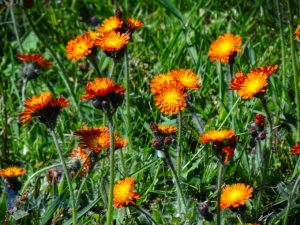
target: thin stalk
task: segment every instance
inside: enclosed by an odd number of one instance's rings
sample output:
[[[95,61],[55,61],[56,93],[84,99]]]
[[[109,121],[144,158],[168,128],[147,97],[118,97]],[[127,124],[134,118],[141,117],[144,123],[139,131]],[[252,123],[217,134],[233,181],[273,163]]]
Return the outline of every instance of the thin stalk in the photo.
[[[92,56],[88,57],[89,60],[92,64],[95,69],[96,72],[98,77],[102,77],[102,75],[101,75],[99,67],[96,60],[96,55],[90,55]]]
[[[107,225],[111,225],[113,221],[113,194],[114,178],[115,174],[114,173],[114,167],[115,163],[114,152],[114,132],[113,121],[112,116],[108,115],[109,126],[110,142],[110,179],[109,192],[108,201],[107,220]]]
[[[57,56],[56,53],[50,46],[47,42],[47,38],[46,40],[37,30],[29,16],[26,10],[23,10],[25,16],[30,26],[34,33],[38,38],[39,40],[49,51],[59,67],[60,71],[59,74],[74,103],[76,110],[81,118],[83,117],[81,111],[81,110],[75,96],[74,92],[71,88],[67,80],[68,74],[60,60]]]
[[[114,73],[113,73],[115,68],[115,64],[116,64],[114,60],[113,59],[112,67],[111,65],[110,70],[108,76],[109,78],[113,79],[113,77],[112,77]]]
[[[22,99],[23,103],[26,99],[26,88],[28,80],[29,79],[25,78],[23,80],[21,92]]]
[[[243,225],[245,224],[242,219],[238,214],[237,217],[237,218],[240,224]]]
[[[177,118],[178,125],[177,138],[177,176],[180,177],[181,175],[181,145],[182,128],[182,112],[180,111],[178,111]]]
[[[221,225],[221,210],[220,206],[221,200],[221,191],[222,183],[223,171],[223,167],[224,167],[221,161],[219,161],[219,165],[217,185],[217,225]]]
[[[196,113],[195,110],[194,106],[191,104],[188,105],[192,115],[192,119],[196,127],[200,134],[203,133],[204,129],[203,130],[203,126]]]
[[[296,56],[294,43],[293,30],[293,16],[291,8],[290,0],[287,0],[288,7],[289,21],[289,34],[291,50],[292,62],[293,75],[294,79],[294,84],[296,100],[297,113],[298,135],[297,135],[299,140],[300,138],[300,96],[299,89],[298,84],[299,86],[298,70],[296,60]]]
[[[131,123],[130,104],[130,78],[129,78],[128,53],[127,49],[125,48],[124,60],[125,86],[126,89],[125,93],[126,105],[126,124],[128,143],[127,148],[128,152],[131,152],[132,148],[132,144],[131,129]]]
[[[298,175],[297,179],[294,185],[291,193],[290,194],[288,201],[288,203],[284,219],[283,225],[288,225],[288,217],[290,209],[291,203],[291,202],[296,191],[299,185],[300,181],[300,175]]]
[[[76,225],[77,223],[76,210],[76,205],[75,201],[74,194],[70,177],[67,167],[67,166],[63,157],[63,155],[58,142],[54,129],[50,129],[50,133],[52,137],[58,154],[63,167],[65,177],[66,177],[67,184],[69,189],[69,193],[71,198],[72,209],[72,213],[73,225]]]
[[[223,99],[223,87],[224,89],[223,84],[223,80],[221,68],[221,64],[219,63],[217,63],[217,71],[219,83],[219,101],[222,101]]]
[[[230,73],[228,85],[230,85],[231,81],[232,77],[233,79],[234,73],[234,62],[229,62],[229,72],[230,70],[229,75]],[[234,92],[232,91],[228,92],[226,93],[228,93],[229,105],[229,111],[232,108],[234,99]],[[232,116],[231,123],[232,128],[235,129],[234,122],[234,116]]]
[[[20,48],[20,52],[22,53],[24,52],[22,44],[20,40],[19,33],[18,34],[17,24],[15,16],[14,11],[13,1],[11,1],[9,8],[12,20],[14,31],[15,34],[17,39],[18,44]]]
[[[184,205],[183,212],[186,213],[186,205],[182,189],[180,183],[179,176],[178,178],[177,173],[170,157],[169,153],[167,152],[166,151],[165,158],[167,163],[170,167],[171,170],[173,174],[173,176],[175,180],[175,185],[176,185],[178,200],[177,198],[178,206],[178,210],[180,214],[181,212],[181,204],[183,204]]]
[[[157,225],[157,224],[153,218],[152,217],[150,213],[141,207],[134,204],[135,205],[132,205],[135,209],[146,216],[152,223],[153,224]]]

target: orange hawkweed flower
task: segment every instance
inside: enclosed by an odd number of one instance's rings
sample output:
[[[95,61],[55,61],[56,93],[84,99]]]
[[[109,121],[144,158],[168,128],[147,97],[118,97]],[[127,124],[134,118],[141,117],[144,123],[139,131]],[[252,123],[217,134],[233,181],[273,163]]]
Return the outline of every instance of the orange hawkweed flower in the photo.
[[[300,155],[300,142],[297,142],[296,145],[291,148],[291,153],[293,154]]]
[[[127,23],[127,25],[130,30],[134,30],[143,26],[144,24],[140,21],[136,19],[132,18],[127,18],[128,25]]]
[[[75,164],[74,162],[76,168],[71,168],[74,169],[76,171],[75,174],[82,166],[83,168],[81,174],[83,176],[88,172],[90,164],[91,164],[91,158],[90,160],[89,156],[82,148],[78,147],[78,148],[72,151],[69,156],[70,160],[75,160]],[[79,164],[79,168],[77,168],[77,165]],[[78,161],[79,163],[77,163]]]
[[[154,94],[160,94],[162,92],[162,88],[163,88],[165,83],[168,83],[175,80],[175,78],[168,73],[169,74],[160,74],[154,77],[151,81],[151,92]]]
[[[116,52],[122,50],[128,43],[130,39],[130,36],[127,34],[114,31],[110,31],[110,32],[104,34],[95,40],[95,45],[100,47],[103,51],[114,52]]]
[[[169,125],[165,125],[159,124],[157,127],[158,131],[164,134],[173,134],[177,132],[177,127],[175,126]]]
[[[298,24],[294,33],[295,37],[294,35],[294,40],[296,40],[300,38],[300,24]]]
[[[167,84],[164,83],[160,94],[159,94],[154,98],[155,104],[163,114],[169,115],[176,114],[179,110],[183,110],[186,106],[187,104],[185,98],[187,94],[183,92],[184,88],[178,81],[174,81]]]
[[[54,128],[56,123],[56,121],[61,109],[68,106],[69,105],[69,101],[61,97],[54,99],[52,98],[52,94],[49,92],[43,92],[38,96],[34,96],[26,101],[25,101],[24,105],[25,109],[22,113],[19,114],[19,122],[23,125],[31,121],[33,117],[34,117],[44,124],[49,128]]]
[[[77,36],[74,40],[70,40],[67,44],[66,49],[66,56],[68,59],[72,59],[72,61],[77,61],[75,60],[83,59],[87,56],[92,53],[92,49],[94,45],[93,40],[90,34],[89,33],[85,33]]]
[[[278,65],[272,65],[268,66],[264,66],[257,68],[253,70],[250,70],[250,73],[261,73],[261,72],[267,75],[268,76],[269,76],[273,73],[278,70]]]
[[[251,186],[240,183],[238,183],[231,185],[227,185],[222,189],[221,194],[221,203],[220,205],[222,210],[224,210],[226,208],[231,207],[236,208],[240,206],[240,205],[244,205],[247,200],[252,197],[253,189]]]
[[[243,72],[238,72],[234,75],[236,76],[231,80],[231,88],[230,86],[229,90],[239,90],[242,85],[244,82],[246,77],[245,76]]]
[[[122,28],[122,27],[124,23],[119,17],[115,16],[111,17],[110,17],[104,20],[100,27],[97,28],[97,30],[99,33],[103,33],[103,34],[108,32],[116,30]]]
[[[217,40],[211,43],[209,52],[208,53],[209,58],[210,56],[210,61],[219,61],[223,63],[228,63],[230,59],[235,56],[235,54],[241,51],[241,48],[242,40],[240,36],[236,36],[230,33],[226,33],[226,34],[219,36]]]
[[[113,204],[115,208],[123,208],[124,206],[128,206],[136,203],[136,199],[137,199],[141,196],[136,192],[134,191],[135,187],[135,179],[131,177],[126,177],[122,180],[119,180],[114,186],[113,191],[113,195],[114,199],[113,200]]]
[[[232,156],[234,155],[234,151],[235,149],[229,146],[227,146],[221,149],[222,151],[225,155],[224,159],[223,160],[224,163],[227,163]]]
[[[171,71],[170,72],[171,76],[175,78],[174,79],[178,80],[187,90],[191,90],[196,89],[200,87],[200,77],[195,74],[191,69],[176,69]]]
[[[231,130],[219,130],[221,131],[214,130],[204,133],[199,139],[202,143],[215,142],[221,142],[227,139],[234,137],[235,135],[234,131],[230,129]]]
[[[41,68],[48,68],[52,66],[52,62],[48,60],[45,60],[43,56],[39,54],[27,53],[29,54],[18,54],[16,55],[18,59],[26,63],[33,63],[40,67]]]
[[[95,78],[95,80],[91,82],[88,82],[86,86],[85,85],[86,92],[81,98],[81,100],[89,100],[99,96],[103,96],[107,95],[112,91],[113,91],[116,85],[112,79],[108,78]]]
[[[10,167],[3,169],[0,170],[0,176],[7,178],[14,178],[20,176],[24,174],[26,174],[26,170],[23,169],[15,166],[11,166],[13,167]]]

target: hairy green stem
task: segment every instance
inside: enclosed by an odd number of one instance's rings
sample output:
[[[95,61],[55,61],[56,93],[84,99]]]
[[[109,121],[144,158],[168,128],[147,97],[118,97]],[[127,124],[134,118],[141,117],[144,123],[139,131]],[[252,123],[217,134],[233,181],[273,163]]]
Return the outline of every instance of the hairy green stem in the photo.
[[[293,30],[293,16],[291,8],[290,0],[287,0],[288,7],[289,21],[289,34],[291,50],[292,62],[293,75],[294,79],[294,84],[296,100],[297,115],[298,139],[300,139],[300,100],[299,85],[298,70],[296,60],[296,55],[294,43]]]
[[[21,91],[22,101],[25,101],[26,99],[26,88],[28,80],[29,79],[25,78],[23,80],[22,87]]]
[[[180,111],[178,111],[177,118],[178,127],[177,134],[177,176],[180,177],[181,175],[181,146],[182,142],[181,144],[182,128],[182,112]]]
[[[240,215],[237,215],[237,218],[240,224],[240,225],[244,225],[245,224],[242,219]]]
[[[217,223],[215,224],[220,225],[221,225],[221,209],[220,205],[221,201],[221,191],[222,183],[223,171],[223,167],[224,167],[221,161],[219,160],[218,166],[219,166],[218,172],[217,185]]]
[[[17,27],[17,22],[15,16],[14,10],[13,6],[14,8],[13,0],[10,4],[9,8],[10,12],[13,25],[15,35],[16,35],[17,40],[20,50],[21,54],[22,53],[24,52],[23,48],[19,35]]]
[[[108,115],[109,128],[110,142],[110,167],[109,172],[110,176],[109,191],[108,201],[107,220],[107,225],[111,225],[113,221],[113,195],[114,179],[115,175],[114,170],[115,161],[114,154],[114,134],[113,119],[111,115]]]
[[[50,129],[50,133],[52,137],[58,154],[62,165],[63,166],[64,174],[66,178],[67,184],[69,189],[69,193],[71,198],[72,212],[73,225],[76,225],[77,223],[76,210],[76,204],[74,196],[74,194],[70,177],[68,169],[61,150],[55,133],[54,129]]]
[[[153,219],[150,213],[141,207],[134,204],[135,205],[132,205],[135,209],[146,216],[152,223],[153,224],[157,225],[156,221]]]

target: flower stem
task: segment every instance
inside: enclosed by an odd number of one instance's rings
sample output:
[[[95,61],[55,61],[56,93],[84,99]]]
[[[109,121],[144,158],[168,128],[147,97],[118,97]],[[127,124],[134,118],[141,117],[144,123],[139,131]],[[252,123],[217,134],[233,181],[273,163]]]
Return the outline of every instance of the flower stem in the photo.
[[[22,54],[24,50],[23,49],[23,48],[19,35],[17,27],[17,24],[14,11],[14,4],[12,0],[9,7],[10,12],[13,25],[15,35],[16,35],[17,40],[20,50],[20,51]]]
[[[224,167],[221,161],[219,161],[218,179],[217,182],[217,196],[218,194],[217,199],[217,225],[221,225],[221,210],[220,206],[221,200],[221,191],[222,183],[223,171],[223,167]]]
[[[28,80],[29,79],[25,78],[23,80],[21,92],[22,99],[23,103],[26,99],[26,88]]]
[[[178,111],[177,117],[178,123],[177,140],[177,176],[180,177],[181,173],[181,144],[182,128],[182,115],[181,111]]]
[[[150,213],[141,207],[134,204],[132,206],[138,211],[146,216],[152,223],[153,224],[157,225],[156,221],[153,219]]]
[[[126,92],[125,90],[126,108],[126,124],[128,143],[127,148],[128,152],[131,152],[132,148],[131,128],[131,123],[130,104],[130,80],[129,75],[128,56],[128,52],[126,48],[125,47],[124,62],[124,66],[125,80],[125,84]]]
[[[50,133],[52,137],[58,154],[63,167],[64,172],[69,190],[70,198],[71,196],[72,211],[73,225],[75,225],[77,224],[76,209],[76,204],[74,196],[74,194],[71,182],[70,176],[68,171],[67,166],[63,157],[63,155],[60,148],[56,135],[54,129],[50,129]]]
[[[232,91],[227,92],[228,94],[229,104],[228,107],[229,105],[228,109],[230,110],[232,108],[234,99],[234,92]],[[228,85],[230,85],[231,81],[231,79],[232,79],[234,75],[234,71],[233,66],[234,68],[234,62],[230,62],[229,65],[230,74],[229,79]],[[234,116],[232,116],[231,123],[232,128],[235,129],[234,120]]]
[[[243,225],[245,224],[242,219],[240,215],[237,215],[237,219],[238,219],[240,224]]]
[[[300,99],[299,86],[298,70],[296,60],[296,56],[294,43],[293,32],[293,15],[292,13],[290,0],[287,0],[288,9],[289,19],[289,35],[291,50],[292,61],[292,65],[294,81],[295,94],[296,98],[297,111],[297,115],[298,133],[298,139],[300,139]]]
[[[107,225],[111,225],[113,221],[112,222],[113,218],[113,194],[114,178],[115,174],[114,173],[114,166],[115,162],[114,153],[114,134],[113,119],[111,115],[108,115],[109,128],[110,142],[110,173],[109,171],[110,177],[109,192],[108,201],[107,220]]]
[[[288,225],[288,217],[290,209],[291,202],[296,191],[299,185],[300,181],[300,174],[299,174],[296,181],[294,185],[291,193],[290,194],[288,201],[288,203],[284,219],[283,225]]]
[[[177,198],[178,206],[178,210],[180,214],[181,212],[181,204],[183,204],[184,205],[183,212],[186,213],[186,205],[184,197],[180,183],[179,177],[177,175],[176,171],[169,154],[170,153],[166,152],[165,157],[167,163],[170,167],[171,170],[173,174],[173,176],[175,180],[175,185],[176,185],[178,200]]]
[[[92,64],[95,69],[96,72],[98,77],[102,77],[102,75],[101,75],[99,67],[96,60],[96,55],[90,55],[92,56],[88,57],[89,60]]]

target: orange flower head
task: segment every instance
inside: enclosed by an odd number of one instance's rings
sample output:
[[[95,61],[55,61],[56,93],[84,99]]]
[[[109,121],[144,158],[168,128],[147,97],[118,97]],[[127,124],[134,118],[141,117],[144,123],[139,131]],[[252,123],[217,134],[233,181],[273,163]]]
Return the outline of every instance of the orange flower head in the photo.
[[[80,147],[78,147],[78,148],[72,151],[69,156],[70,159],[75,161],[74,166],[75,167],[71,169],[74,169],[76,175],[76,173],[79,169],[80,170],[81,167],[83,167],[81,174],[83,176],[88,172],[90,164],[91,164],[91,159],[90,159],[88,154]],[[77,163],[78,162],[80,163]]]
[[[234,75],[236,76],[232,79],[231,80],[231,88],[230,86],[229,90],[239,90],[242,85],[244,82],[246,77],[245,76],[243,72],[238,72]]]
[[[24,174],[26,174],[26,170],[23,169],[15,166],[11,166],[13,167],[10,167],[3,169],[0,170],[0,176],[7,178],[14,178],[20,176]]]
[[[229,146],[224,146],[226,147],[222,148],[222,151],[224,154],[223,162],[226,163],[228,162],[230,158],[234,155],[234,151],[235,149]]]
[[[300,155],[300,142],[297,142],[296,145],[291,148],[291,153],[296,155]]]
[[[117,32],[115,31],[111,31],[109,32],[104,34],[95,40],[95,45],[98,46],[104,51],[112,52],[116,52],[122,50],[128,43],[130,39],[130,38],[129,34]]]
[[[72,59],[72,61],[76,61],[80,59],[84,59],[87,56],[92,53],[92,49],[94,45],[94,42],[90,34],[89,33],[85,33],[77,36],[74,40],[70,40],[67,44],[66,49],[66,55],[68,59]]]
[[[160,94],[164,85],[170,83],[170,82],[175,80],[175,78],[168,73],[169,74],[160,74],[154,77],[151,81],[151,92],[154,94]]]
[[[155,104],[159,109],[160,111],[166,115],[168,115],[177,114],[179,110],[183,110],[186,106],[187,104],[185,98],[187,94],[183,92],[184,88],[182,84],[177,81],[173,81],[169,83],[168,84],[164,83],[162,88],[161,93],[154,97]]]
[[[100,27],[97,28],[97,31],[100,33],[106,33],[117,30],[118,29],[122,28],[122,27],[124,23],[119,17],[115,16],[108,18],[104,20]]]
[[[45,60],[43,56],[39,54],[27,53],[29,54],[18,54],[16,55],[18,59],[26,63],[33,63],[37,65],[38,67],[43,68],[48,68],[52,66],[52,62],[48,60]]]
[[[81,98],[81,100],[89,100],[99,96],[105,96],[109,94],[109,93],[113,91],[116,85],[112,79],[108,78],[95,78],[95,80],[91,82],[88,82],[86,86],[85,85],[86,92]]]
[[[300,38],[300,24],[298,24],[294,33],[294,39],[296,40]]]
[[[175,126],[169,125],[165,125],[159,124],[157,127],[159,132],[165,134],[173,134],[177,132],[177,127]]]
[[[127,147],[128,142],[127,140],[120,137],[119,134],[115,133],[114,136],[114,145],[115,149],[121,149],[125,147],[126,145]]]
[[[171,71],[170,72],[171,76],[172,76],[177,80],[188,90],[198,89],[200,86],[200,81],[201,83],[200,77],[195,74],[191,69],[176,69]]]
[[[136,198],[137,200],[140,196],[139,194],[134,191],[135,187],[135,179],[131,177],[126,177],[122,180],[119,180],[114,186],[113,191],[113,195],[114,199],[113,200],[113,204],[115,208],[123,208],[124,206],[128,206],[136,203]]]
[[[200,138],[200,142],[204,143],[213,142],[221,142],[227,139],[231,138],[235,136],[235,134],[233,130],[224,130],[216,131],[218,130],[214,130],[207,132],[203,134]]]
[[[270,75],[278,70],[278,65],[272,65],[270,66],[263,66],[250,71],[250,73],[263,73],[267,75],[267,76],[271,76]]]
[[[89,36],[91,38],[91,42],[94,43],[95,40],[100,37],[103,36],[103,33],[100,33],[100,32],[96,30],[97,31],[89,31],[84,33],[84,34]]]
[[[209,52],[208,53],[209,58],[210,56],[210,61],[219,61],[223,63],[228,63],[230,59],[235,56],[235,54],[241,51],[241,47],[242,41],[241,37],[237,36],[234,35],[230,33],[226,33],[226,34],[219,36],[217,40],[211,43]]]
[[[61,109],[66,107],[69,105],[69,101],[61,97],[54,99],[52,98],[52,94],[49,92],[42,92],[40,96],[34,96],[26,101],[25,101],[24,105],[25,109],[22,113],[19,114],[19,122],[23,125],[31,121],[33,117],[37,118],[40,122],[44,123],[48,128],[54,128],[56,123],[56,121]]]
[[[127,23],[127,25],[130,30],[134,30],[143,26],[144,24],[140,21],[136,19],[132,18],[127,18],[128,25]]]
[[[247,200],[252,197],[253,189],[251,186],[240,183],[236,183],[232,185],[227,185],[222,189],[221,194],[221,209],[223,210],[226,208],[231,207],[236,208],[240,206],[240,205],[244,205]]]

